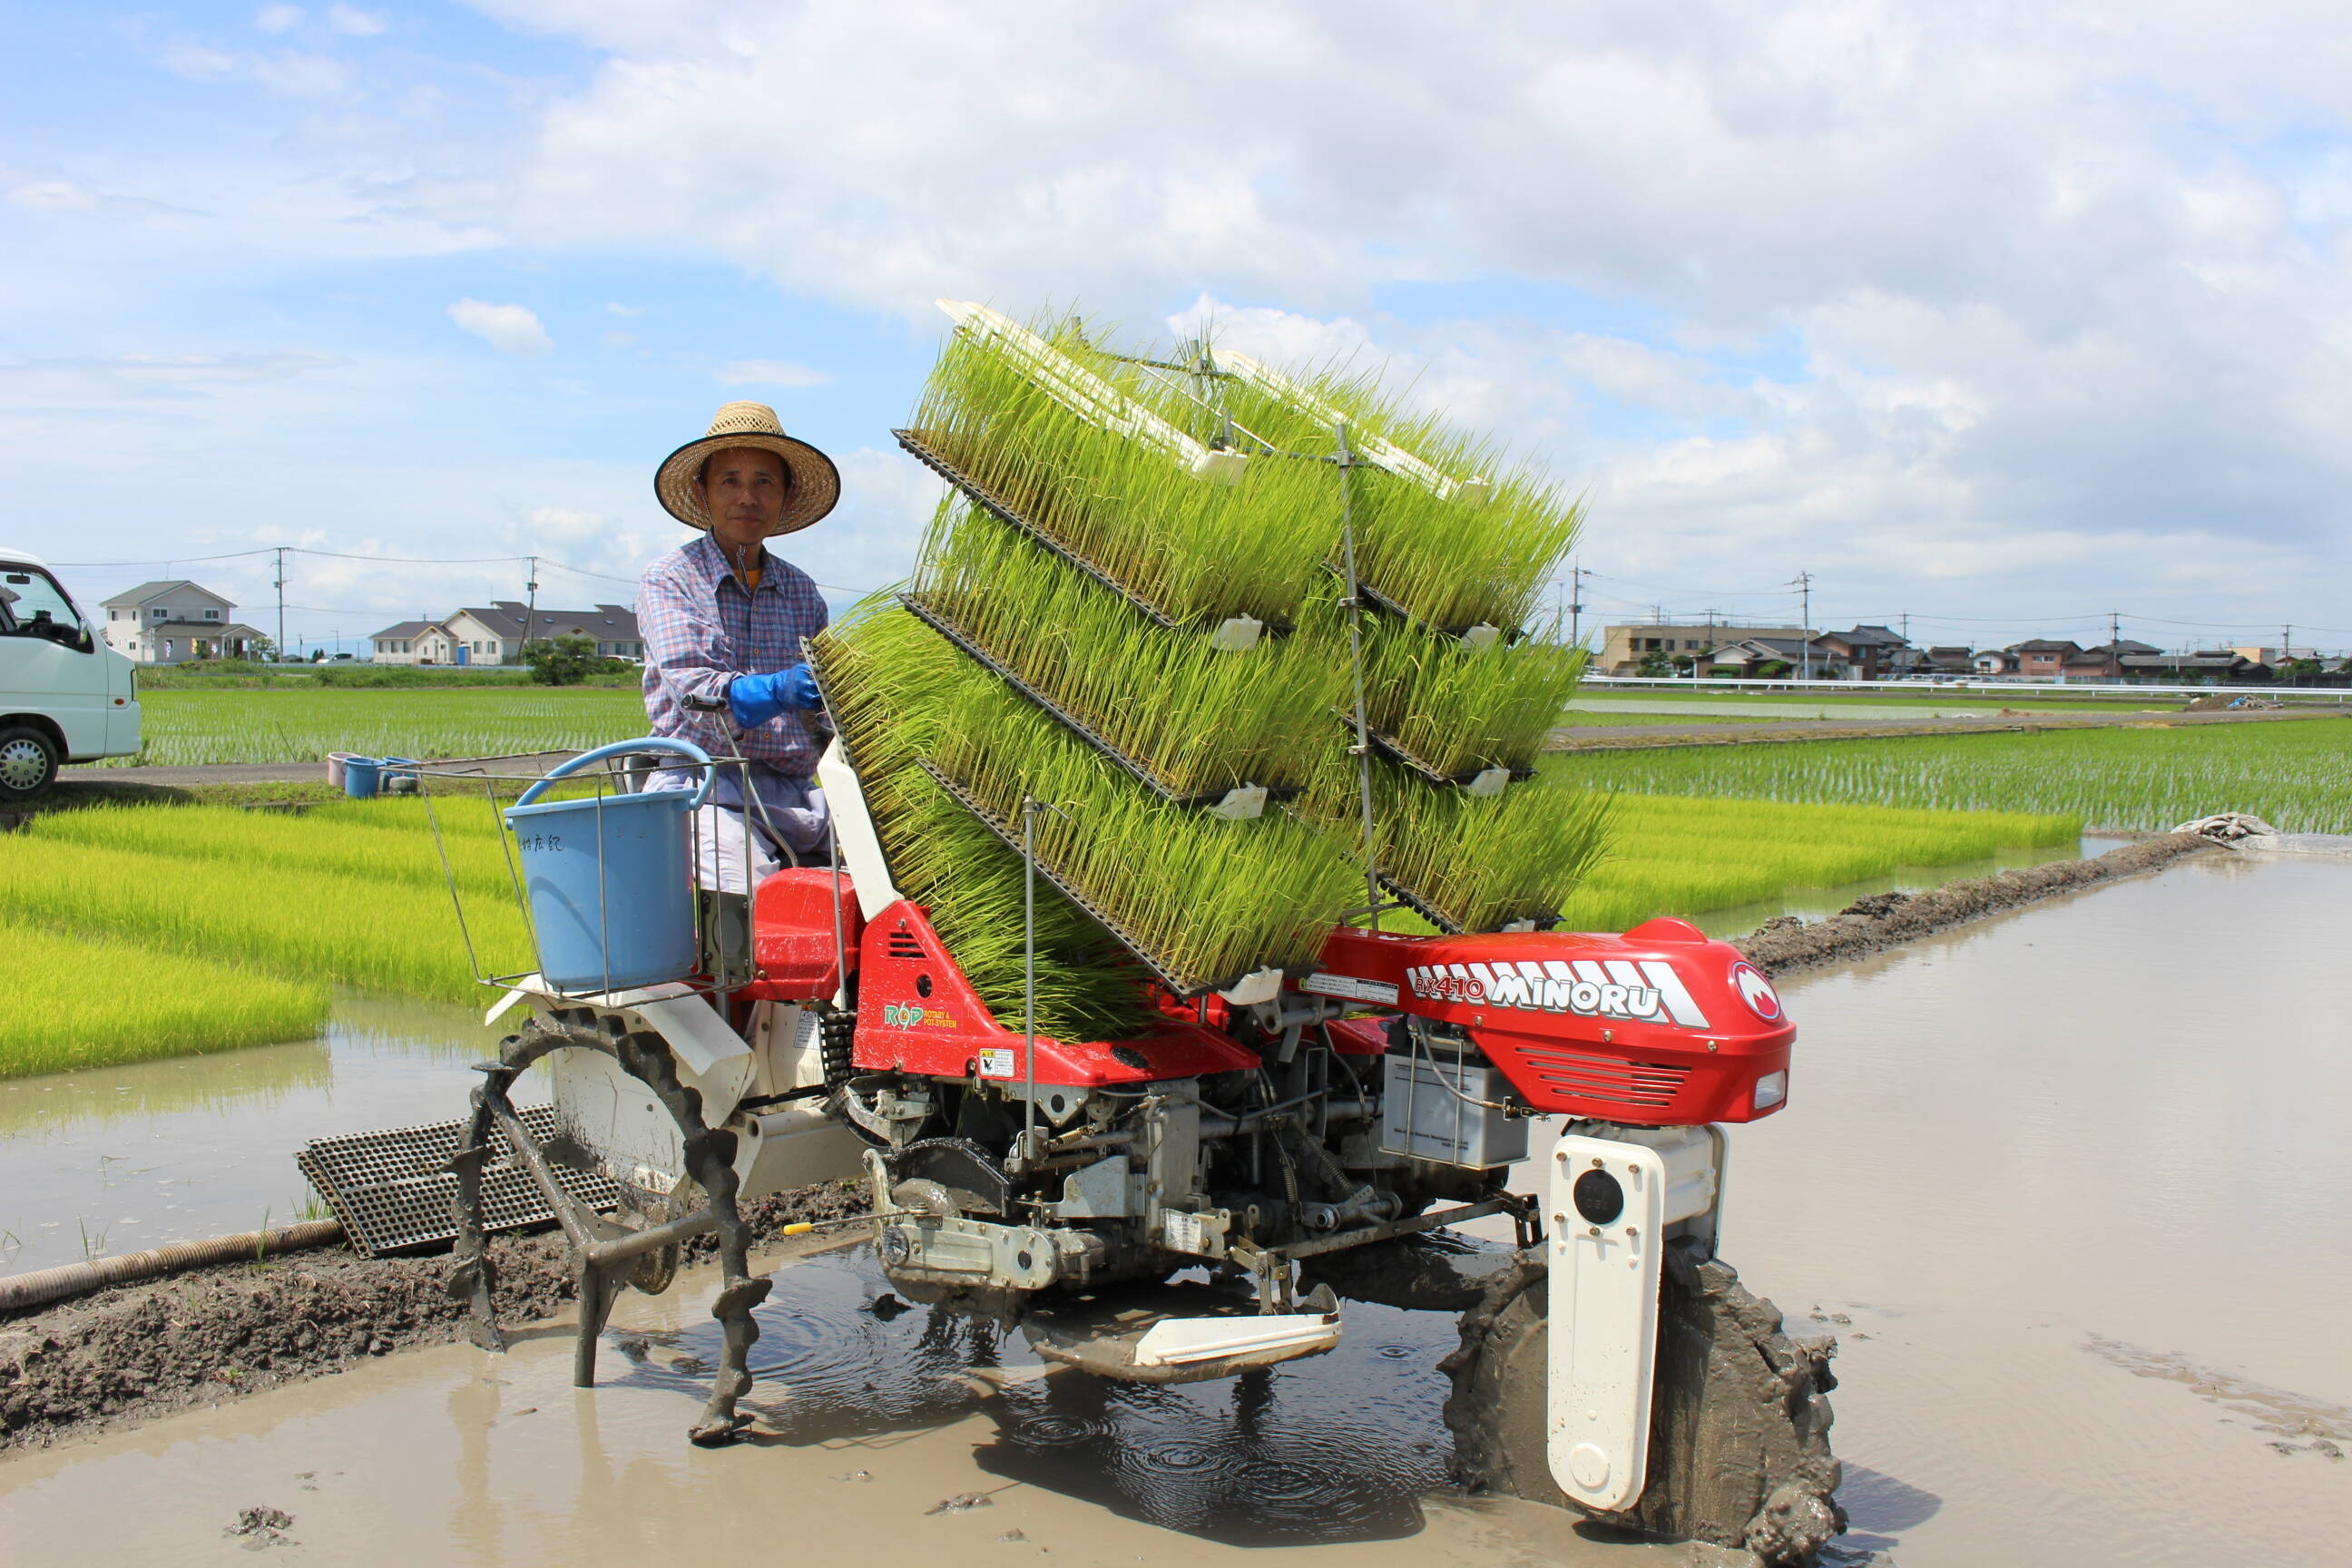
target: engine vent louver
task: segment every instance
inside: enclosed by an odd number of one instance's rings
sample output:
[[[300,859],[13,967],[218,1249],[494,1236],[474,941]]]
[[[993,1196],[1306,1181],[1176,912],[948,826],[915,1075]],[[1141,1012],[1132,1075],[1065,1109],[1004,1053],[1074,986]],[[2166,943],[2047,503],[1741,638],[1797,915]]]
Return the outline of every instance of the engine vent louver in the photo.
[[[1522,1047],[1519,1053],[1539,1079],[1568,1094],[1648,1109],[1662,1109],[1671,1105],[1690,1071],[1687,1068],[1591,1056],[1562,1050]]]

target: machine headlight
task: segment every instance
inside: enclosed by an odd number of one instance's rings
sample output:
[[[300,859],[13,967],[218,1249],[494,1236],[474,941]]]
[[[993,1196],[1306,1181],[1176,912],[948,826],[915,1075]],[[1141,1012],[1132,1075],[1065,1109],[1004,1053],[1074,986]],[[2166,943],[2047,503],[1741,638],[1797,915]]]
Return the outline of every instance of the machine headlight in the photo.
[[[1752,1104],[1754,1109],[1760,1110],[1781,1102],[1786,1097],[1788,1075],[1784,1068],[1762,1076],[1756,1080],[1753,1090]]]

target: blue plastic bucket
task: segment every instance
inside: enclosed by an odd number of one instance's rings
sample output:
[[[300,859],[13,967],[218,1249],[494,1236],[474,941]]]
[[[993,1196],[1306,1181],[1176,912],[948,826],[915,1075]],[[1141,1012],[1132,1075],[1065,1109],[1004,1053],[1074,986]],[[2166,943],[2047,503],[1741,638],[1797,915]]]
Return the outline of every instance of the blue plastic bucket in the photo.
[[[351,798],[362,799],[374,797],[378,792],[381,780],[382,763],[380,759],[352,755],[342,759],[341,770],[344,793]]]
[[[569,992],[629,989],[682,979],[698,964],[687,819],[709,793],[709,755],[688,742],[653,737],[598,748],[553,769],[502,815],[515,835],[542,977],[553,989]],[[675,751],[705,766],[698,788],[541,803],[537,798],[559,778],[610,755],[652,750]]]

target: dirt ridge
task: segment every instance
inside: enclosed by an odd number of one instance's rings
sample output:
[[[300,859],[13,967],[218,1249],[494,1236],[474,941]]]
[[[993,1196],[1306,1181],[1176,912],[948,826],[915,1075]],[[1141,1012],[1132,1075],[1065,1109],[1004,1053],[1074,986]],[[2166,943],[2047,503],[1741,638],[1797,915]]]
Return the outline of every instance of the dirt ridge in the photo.
[[[51,1446],[337,1371],[367,1357],[465,1338],[465,1307],[446,1293],[447,1255],[371,1259],[339,1247],[208,1268],[106,1289],[93,1296],[0,1319],[0,1453]],[[554,1318],[576,1290],[562,1235],[494,1237],[499,1321],[509,1327]],[[864,1189],[839,1182],[771,1195],[744,1205],[756,1239],[772,1239],[791,1222],[840,1217],[865,1211]],[[715,1240],[707,1235],[686,1243],[688,1259],[715,1254]]]
[[[2142,839],[2094,858],[2011,869],[1983,878],[1963,879],[1915,894],[1891,892],[1864,897],[1834,915],[1809,923],[1794,916],[1780,916],[1733,942],[1751,963],[1773,977],[1874,953],[1926,935],[2101,882],[2157,869],[2189,854],[2230,851],[2210,839],[2195,834],[2167,834]]]

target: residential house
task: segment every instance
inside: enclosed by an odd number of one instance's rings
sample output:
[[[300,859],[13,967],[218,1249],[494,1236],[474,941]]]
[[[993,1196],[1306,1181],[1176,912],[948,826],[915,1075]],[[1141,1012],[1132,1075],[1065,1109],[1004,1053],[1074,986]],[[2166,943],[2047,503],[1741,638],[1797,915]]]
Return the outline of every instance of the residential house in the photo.
[[[2018,673],[2019,660],[2012,652],[2003,649],[1984,649],[1972,655],[1971,663],[1974,672],[1980,676],[2005,676]]]
[[[1810,673],[1813,679],[1847,679],[1854,669],[1849,658],[1830,647],[1827,637],[1813,637],[1809,655],[1806,638],[1800,633],[1789,636],[1756,636],[1745,637],[1717,652],[1717,663],[1738,664],[1743,677],[1759,678],[1769,669],[1777,677],[1781,672],[1779,667],[1786,665],[1788,674]]]
[[[139,663],[178,663],[195,658],[251,658],[265,634],[234,620],[235,603],[188,580],[164,580],[145,583],[101,602],[106,614],[102,633],[109,647]]]
[[[2155,647],[2129,639],[2121,639],[2114,643],[2079,649],[2063,661],[2062,678],[2069,680],[2120,679],[2124,673],[2122,659],[2127,656],[2148,656],[2160,652]]]
[[[1848,662],[1853,669],[1855,679],[1879,679],[1908,672],[1915,659],[1908,640],[1887,627],[1877,626],[1858,626],[1847,631],[1823,634],[1816,643]]]
[[[2201,682],[2223,684],[2245,684],[2269,679],[2269,667],[2252,662],[2231,649],[2206,649],[2182,654],[2156,653],[2124,656],[2120,661],[2125,676],[2161,683]]]
[[[381,664],[415,664],[446,662],[443,658],[428,656],[427,642],[446,643],[446,631],[441,623],[425,620],[413,620],[395,624],[372,635],[373,662]]]
[[[1932,646],[1925,650],[1923,672],[1937,676],[1966,676],[1975,672],[1974,653],[1965,646]]]
[[[1727,664],[1739,662],[1718,654],[1738,640],[1760,636],[1802,639],[1809,634],[1801,628],[1731,626],[1720,622],[1693,625],[1658,623],[1604,626],[1602,646],[1593,664],[1600,672],[1621,675],[1637,674],[1644,662],[1655,654],[1679,668],[1686,668],[1694,658],[1717,654],[1709,663]]]
[[[524,643],[577,635],[593,639],[601,657],[642,658],[643,645],[635,613],[625,606],[601,604],[589,610],[532,608],[519,601],[495,601],[490,605],[464,607],[437,621],[404,621],[373,635],[379,662],[436,665],[520,664]]]
[[[2015,657],[2017,673],[2029,679],[2057,680],[2064,674],[2067,660],[2084,651],[2074,642],[2047,639],[2032,639],[2010,647],[2008,651]]]

